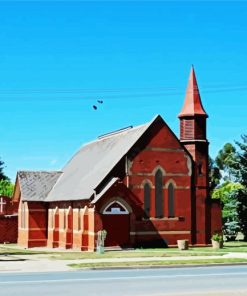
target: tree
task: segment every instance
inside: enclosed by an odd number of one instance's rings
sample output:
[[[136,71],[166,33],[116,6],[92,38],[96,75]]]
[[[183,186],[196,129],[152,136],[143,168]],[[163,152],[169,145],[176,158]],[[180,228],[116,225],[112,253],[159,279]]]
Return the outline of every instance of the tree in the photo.
[[[216,163],[210,156],[209,158],[209,186],[210,196],[212,196],[213,191],[219,184],[222,176],[221,175],[220,170],[216,164]]]
[[[239,226],[240,229],[244,236],[244,239],[247,240],[247,135],[242,135],[242,142],[235,142],[238,147],[235,147],[229,143],[225,144],[223,148],[219,152],[218,156],[216,158],[216,162],[220,169],[223,170],[224,180],[227,181],[214,190],[213,195],[214,198],[219,197],[223,204],[223,214],[224,228],[226,229],[233,228]]]
[[[0,158],[0,195],[3,195],[11,197],[13,195],[14,185],[10,182],[9,178],[5,175],[3,171],[4,167],[4,163]]]
[[[242,188],[237,191],[237,196],[238,204],[237,209],[239,222],[240,228],[241,231],[244,236],[244,240],[247,241],[247,190],[246,188]]]
[[[4,173],[3,171],[4,167],[4,163],[0,158],[0,180],[8,180],[8,178]]]
[[[0,180],[0,195],[2,195],[12,197],[14,189],[14,185],[8,180],[2,180],[4,179]]]
[[[243,185],[243,188],[239,189],[237,193],[237,198],[239,203],[238,206],[238,214],[241,231],[242,232],[244,236],[244,240],[246,240],[247,242],[247,135],[244,135],[240,138],[242,138],[242,142],[236,142],[237,145],[239,149],[237,152],[236,161],[236,163],[234,167],[235,171],[234,171],[236,179]]]
[[[223,147],[218,153],[217,157],[216,157],[215,161],[220,170],[225,171],[223,172],[225,173],[223,177],[226,181],[227,180],[233,181],[233,171],[236,164],[236,148],[230,143],[226,143]]]
[[[239,183],[237,183],[226,181],[218,188],[214,190],[212,197],[216,199],[220,199],[223,205],[222,213],[223,225],[223,231],[229,241],[230,240],[235,239],[239,230],[240,230],[240,223],[239,219],[238,210],[239,203],[238,196],[237,194],[239,189],[245,188]]]
[[[242,137],[243,143],[240,142],[236,142],[239,148],[239,150],[236,155],[236,160],[233,166],[235,176],[239,182],[245,186],[247,189],[247,135],[243,135]]]

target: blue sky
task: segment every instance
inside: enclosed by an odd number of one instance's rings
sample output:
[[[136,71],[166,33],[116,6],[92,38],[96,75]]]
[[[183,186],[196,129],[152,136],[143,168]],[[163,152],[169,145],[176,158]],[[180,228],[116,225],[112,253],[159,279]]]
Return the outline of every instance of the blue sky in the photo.
[[[246,108],[247,92],[247,2],[195,2],[137,1],[85,2],[81,1],[7,2],[0,1],[0,156],[5,163],[5,173],[14,180],[17,170],[23,169],[34,170],[52,170],[61,169],[68,160],[81,145],[108,131],[131,125],[137,125],[151,120],[156,114],[160,114],[178,136],[178,123],[177,115],[182,107],[191,64],[194,64],[203,103],[209,116],[208,125],[208,138],[210,142],[210,154],[214,157],[224,143],[240,139],[240,135],[247,132]],[[103,100],[96,111],[92,107],[99,99]]]

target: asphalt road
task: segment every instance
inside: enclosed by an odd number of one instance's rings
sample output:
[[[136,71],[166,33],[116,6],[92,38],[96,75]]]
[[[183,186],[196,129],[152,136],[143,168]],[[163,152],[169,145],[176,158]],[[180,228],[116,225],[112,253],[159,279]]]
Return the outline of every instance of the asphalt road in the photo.
[[[92,296],[96,295],[104,296],[117,295],[121,296],[132,295],[152,296],[171,295],[198,295],[196,296],[205,295],[247,295],[247,266],[226,266],[182,268],[142,269],[114,270],[96,270],[84,271],[62,272],[36,273],[0,273],[0,296],[14,296],[18,295],[33,296],[52,296],[56,295],[63,296],[71,296],[75,295]]]

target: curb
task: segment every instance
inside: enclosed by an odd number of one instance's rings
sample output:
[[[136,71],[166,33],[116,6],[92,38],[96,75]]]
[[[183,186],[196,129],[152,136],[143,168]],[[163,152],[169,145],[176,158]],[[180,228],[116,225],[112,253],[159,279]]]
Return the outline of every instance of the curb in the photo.
[[[152,265],[154,266],[147,265],[137,266],[139,265],[134,266],[122,267],[121,266],[117,267],[93,267],[77,268],[73,269],[76,271],[89,270],[119,270],[138,269],[150,269],[175,268],[184,268],[205,267],[209,267],[216,266],[214,267],[221,266],[238,266],[240,265],[247,266],[247,262],[241,262],[239,263],[226,263],[198,264],[191,264],[185,265],[181,264],[175,265]]]

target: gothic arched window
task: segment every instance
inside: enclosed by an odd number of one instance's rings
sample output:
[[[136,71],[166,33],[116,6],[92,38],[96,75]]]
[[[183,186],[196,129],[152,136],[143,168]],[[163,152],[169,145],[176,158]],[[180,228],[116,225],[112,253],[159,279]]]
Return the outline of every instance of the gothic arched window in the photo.
[[[145,217],[148,218],[150,217],[150,204],[151,192],[151,188],[149,183],[145,183],[144,188],[144,207]]]
[[[175,216],[174,209],[174,186],[171,182],[168,187],[168,217],[173,217]]]
[[[161,170],[159,169],[158,169],[155,175],[155,217],[158,218],[162,218],[164,214],[163,203],[164,205],[163,198],[163,175]]]

